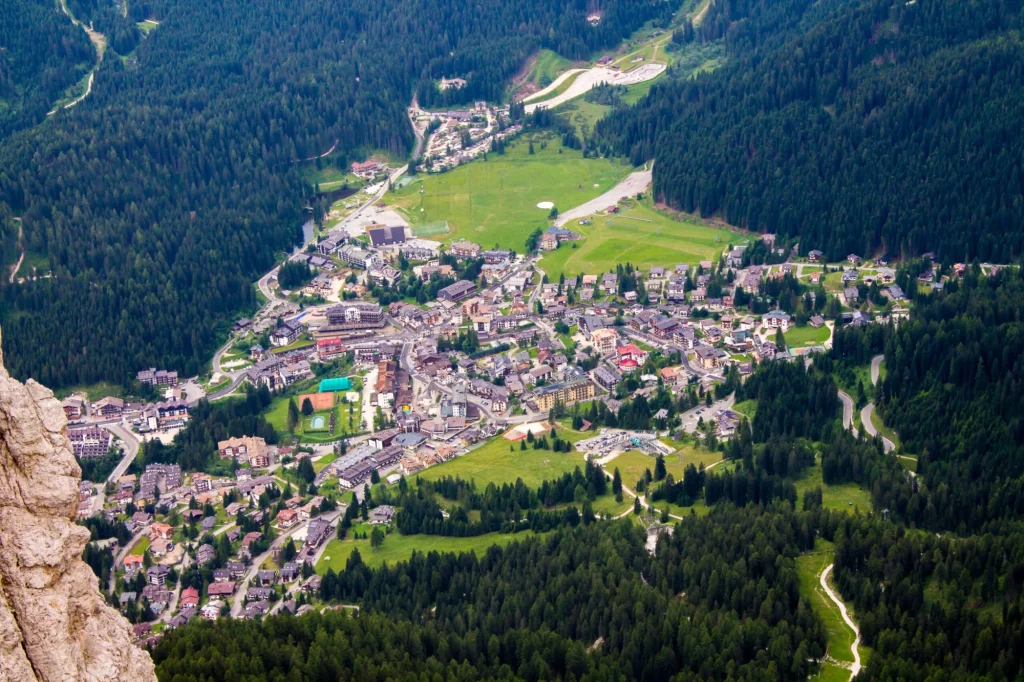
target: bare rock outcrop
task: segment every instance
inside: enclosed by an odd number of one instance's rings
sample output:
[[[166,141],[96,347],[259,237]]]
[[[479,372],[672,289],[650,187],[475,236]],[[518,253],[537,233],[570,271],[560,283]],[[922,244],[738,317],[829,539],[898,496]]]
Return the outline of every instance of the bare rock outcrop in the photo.
[[[64,412],[50,390],[31,380],[24,384],[12,379],[2,365],[0,353],[0,682],[130,680],[138,682],[156,681],[153,664],[148,653],[132,644],[129,622],[103,601],[95,574],[80,558],[90,533],[73,522],[77,509],[80,469],[73,456],[67,434]]]

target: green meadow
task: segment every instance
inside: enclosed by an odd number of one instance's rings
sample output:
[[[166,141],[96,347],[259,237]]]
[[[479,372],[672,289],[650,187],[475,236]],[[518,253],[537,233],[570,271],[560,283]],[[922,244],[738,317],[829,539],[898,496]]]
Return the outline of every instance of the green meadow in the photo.
[[[464,238],[490,248],[496,244],[522,252],[532,230],[549,227],[549,210],[536,207],[538,203],[549,201],[563,211],[590,200],[609,190],[631,171],[630,167],[608,159],[583,159],[581,151],[563,148],[559,138],[549,133],[528,133],[508,145],[505,155],[489,154],[486,161],[480,159],[440,174],[423,175],[387,196],[385,200],[404,214],[414,229],[425,224],[447,221],[450,230],[445,240],[454,241]],[[530,136],[534,141],[535,154],[528,152]]]
[[[591,225],[580,225],[577,220],[570,222],[566,227],[583,235],[584,239],[571,243],[564,243],[557,249],[546,254],[539,265],[553,281],[561,274],[567,275],[592,274],[614,270],[617,264],[629,263],[644,270],[654,266],[672,267],[677,263],[695,264],[702,260],[716,260],[729,243],[741,243],[745,238],[721,228],[710,227],[691,222],[676,221],[643,205],[637,205],[614,215],[599,214],[591,217]]]

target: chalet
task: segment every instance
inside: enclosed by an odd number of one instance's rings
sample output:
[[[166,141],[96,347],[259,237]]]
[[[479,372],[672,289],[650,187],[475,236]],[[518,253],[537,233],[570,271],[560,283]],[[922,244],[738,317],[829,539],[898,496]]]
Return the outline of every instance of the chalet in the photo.
[[[820,262],[824,259],[824,254],[819,250],[812,250],[808,252],[808,258],[809,262]]]
[[[231,581],[227,581],[223,582],[218,582],[210,583],[207,587],[207,595],[211,598],[219,596],[231,596],[234,594],[236,587],[235,582]]]
[[[159,564],[152,566],[146,571],[147,581],[150,585],[161,586],[165,584],[169,576],[170,570],[168,566],[162,564]]]
[[[76,397],[68,397],[62,401],[61,405],[66,417],[70,421],[78,420],[86,416],[86,400]]]
[[[158,370],[154,368],[149,368],[151,369],[139,371],[137,375],[137,379],[141,385],[159,386],[168,385],[173,386],[178,384],[178,375],[177,371]]]
[[[780,310],[775,310],[765,314],[762,318],[762,322],[768,329],[780,329],[785,332],[790,327],[792,319],[790,315]]]
[[[695,349],[697,359],[701,367],[706,370],[711,370],[717,368],[721,365],[721,361],[726,357],[726,353],[719,349],[705,345],[698,345]]]
[[[290,528],[299,522],[298,513],[295,509],[283,509],[278,513],[276,518],[278,523],[278,526],[283,529]]]
[[[318,518],[310,521],[307,527],[305,546],[311,549],[315,549],[325,542],[331,535],[333,529],[328,521]]]
[[[119,416],[123,413],[125,404],[122,399],[110,396],[101,399],[94,403],[92,410],[93,413],[103,417],[115,417]]]
[[[480,256],[481,248],[478,244],[464,240],[460,240],[453,243],[449,248],[448,253],[453,256],[460,259],[471,258],[476,258]]]

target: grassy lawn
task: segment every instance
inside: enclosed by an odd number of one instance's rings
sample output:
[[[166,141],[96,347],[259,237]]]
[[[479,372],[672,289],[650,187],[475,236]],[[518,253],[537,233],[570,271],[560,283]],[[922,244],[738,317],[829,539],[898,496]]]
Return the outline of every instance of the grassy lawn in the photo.
[[[545,255],[539,265],[553,281],[560,275],[595,274],[612,270],[620,263],[629,263],[644,270],[657,265],[671,267],[678,263],[687,263],[694,265],[700,261],[716,259],[727,244],[741,241],[738,236],[725,230],[708,227],[689,222],[678,222],[641,204],[614,216],[594,216],[591,225],[580,225],[573,221],[567,227],[582,234],[585,238],[576,242],[578,249],[567,243]]]
[[[489,481],[498,484],[513,483],[520,477],[528,487],[537,488],[544,482],[574,471],[576,467],[584,468],[585,462],[580,452],[558,453],[548,450],[533,450],[529,444],[526,450],[520,450],[520,443],[511,443],[499,435],[468,454],[428,469],[416,475],[427,480],[435,480],[447,476],[474,479],[481,490]],[[578,434],[562,427],[558,431],[560,437],[576,441],[586,434]]]
[[[447,220],[450,231],[445,238],[454,241],[464,238],[490,248],[496,244],[522,251],[528,236],[536,228],[546,229],[549,224],[547,210],[538,208],[537,203],[551,201],[562,211],[595,198],[618,183],[632,169],[607,159],[583,159],[580,152],[562,148],[559,137],[533,134],[535,154],[529,156],[526,136],[509,145],[505,155],[490,154],[487,161],[480,160],[465,164],[443,174],[422,175],[419,180],[387,195],[386,201],[405,213],[414,229],[421,224]],[[541,140],[547,140],[547,148],[541,149]]]
[[[909,455],[898,455],[899,462],[905,469],[909,471],[916,472],[917,466],[917,457]]]
[[[143,555],[148,549],[150,545],[150,540],[148,536],[143,535],[130,550],[130,555]]]
[[[284,353],[293,350],[309,347],[315,345],[315,341],[311,339],[299,339],[288,345],[274,348],[271,352],[275,354]]]
[[[820,462],[807,471],[803,477],[795,482],[798,507],[802,506],[804,492],[819,486],[822,488],[822,499],[823,507],[835,510],[844,510],[852,512],[857,509],[865,513],[871,511],[873,507],[870,492],[855,484],[849,483],[829,486],[824,484],[822,480]]]
[[[337,454],[331,453],[322,457],[318,460],[313,463],[314,471],[318,473],[324,469],[327,466],[332,463],[337,459]]]
[[[821,345],[830,338],[830,329],[826,326],[817,328],[807,325],[803,327],[793,326],[784,335],[785,341],[788,347],[797,347]]]
[[[833,561],[833,544],[820,538],[816,541],[814,550],[797,557],[796,563],[801,595],[809,601],[816,614],[821,618],[828,634],[827,656],[837,662],[852,664],[853,660],[851,649],[855,636],[853,631],[843,620],[839,609],[820,586],[820,573]],[[849,671],[831,662],[826,662],[816,679],[823,680],[849,680]],[[865,651],[864,647],[860,647],[862,662],[866,664]],[[835,593],[835,587],[830,579],[830,585]],[[847,604],[848,612],[853,610]]]
[[[371,548],[369,539],[340,541],[336,539],[330,540],[323,556],[316,566],[317,573],[324,575],[330,567],[337,572],[343,570],[348,559],[354,549],[358,549],[364,562],[371,567],[376,567],[386,562],[390,565],[409,559],[414,551],[426,553],[431,551],[446,552],[473,552],[479,555],[492,545],[504,546],[515,540],[523,540],[531,535],[530,530],[514,534],[505,534],[495,533],[472,537],[449,537],[421,534],[405,536],[395,531],[388,535],[382,548],[375,551]]]

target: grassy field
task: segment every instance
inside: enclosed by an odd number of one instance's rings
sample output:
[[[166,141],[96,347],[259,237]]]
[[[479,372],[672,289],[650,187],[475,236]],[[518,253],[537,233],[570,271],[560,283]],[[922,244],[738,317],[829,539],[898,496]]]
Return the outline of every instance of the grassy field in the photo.
[[[544,482],[574,471],[576,467],[583,468],[586,464],[580,452],[558,453],[548,450],[534,450],[528,445],[528,450],[520,450],[519,443],[512,443],[498,436],[470,453],[426,470],[418,475],[426,480],[435,480],[447,476],[474,479],[481,489],[490,481],[498,484],[513,483],[520,477],[528,487],[537,488]],[[584,436],[563,428],[559,432],[560,437],[576,441]]]
[[[828,636],[827,660],[823,665],[821,671],[814,679],[825,682],[848,680],[850,672],[840,664],[852,664],[853,660],[851,646],[855,637],[854,633],[843,620],[839,609],[820,586],[820,574],[833,560],[833,544],[822,539],[817,539],[814,550],[797,557],[796,563],[801,595],[809,601],[812,607],[825,626]],[[866,665],[868,652],[862,645],[859,649],[862,661]]]
[[[504,546],[515,540],[522,540],[532,535],[528,530],[515,534],[504,534],[496,533],[473,537],[449,537],[430,535],[416,535],[404,536],[394,531],[388,535],[381,549],[374,551],[370,546],[370,540],[330,540],[323,556],[316,566],[317,573],[324,575],[330,567],[337,572],[343,570],[348,559],[354,549],[358,549],[364,562],[371,567],[376,567],[386,562],[390,565],[409,559],[414,551],[426,553],[431,551],[446,552],[472,552],[480,554],[493,545]]]
[[[733,409],[738,412],[745,415],[752,420],[756,414],[757,404],[756,400],[747,400],[734,404]]]
[[[148,536],[143,535],[130,550],[130,555],[143,555],[148,549],[150,545],[150,540]]]
[[[898,449],[900,446],[900,441],[899,437],[895,431],[885,425],[877,409],[872,410],[870,419],[872,424],[879,433],[886,438],[888,438]]]
[[[415,231],[418,225],[447,220],[450,231],[444,238],[453,242],[463,237],[490,249],[496,244],[521,251],[529,234],[536,228],[546,229],[549,224],[548,210],[537,208],[539,202],[551,201],[562,211],[595,198],[617,184],[631,169],[609,159],[584,159],[579,151],[562,148],[559,137],[534,135],[535,154],[529,155],[526,135],[509,145],[505,155],[490,154],[487,161],[478,160],[442,174],[422,175],[419,180],[387,195],[386,200],[405,214]],[[547,142],[546,148],[541,149],[542,140]]]
[[[835,485],[825,485],[822,480],[820,462],[808,470],[802,478],[795,482],[798,499],[797,504],[802,505],[803,496],[805,492],[819,486],[822,488],[822,503],[825,508],[852,512],[858,510],[863,513],[871,511],[873,507],[870,493],[856,484],[851,483]]]
[[[675,221],[640,204],[615,216],[594,216],[591,225],[579,225],[575,221],[566,226],[586,237],[576,243],[579,248],[574,248],[568,243],[546,254],[539,265],[553,281],[560,275],[595,274],[615,269],[617,264],[628,262],[644,270],[657,265],[670,267],[678,263],[695,264],[702,260],[716,259],[728,243],[740,243],[741,237],[725,230],[686,222]]]
[[[573,67],[573,63],[552,50],[544,49],[539,52],[529,72],[528,80],[541,88],[548,86],[556,79],[559,74]]]
[[[785,341],[788,347],[799,347],[820,345],[829,339],[831,332],[827,326],[816,328],[809,325],[802,327],[795,326],[790,328],[784,335]]]

